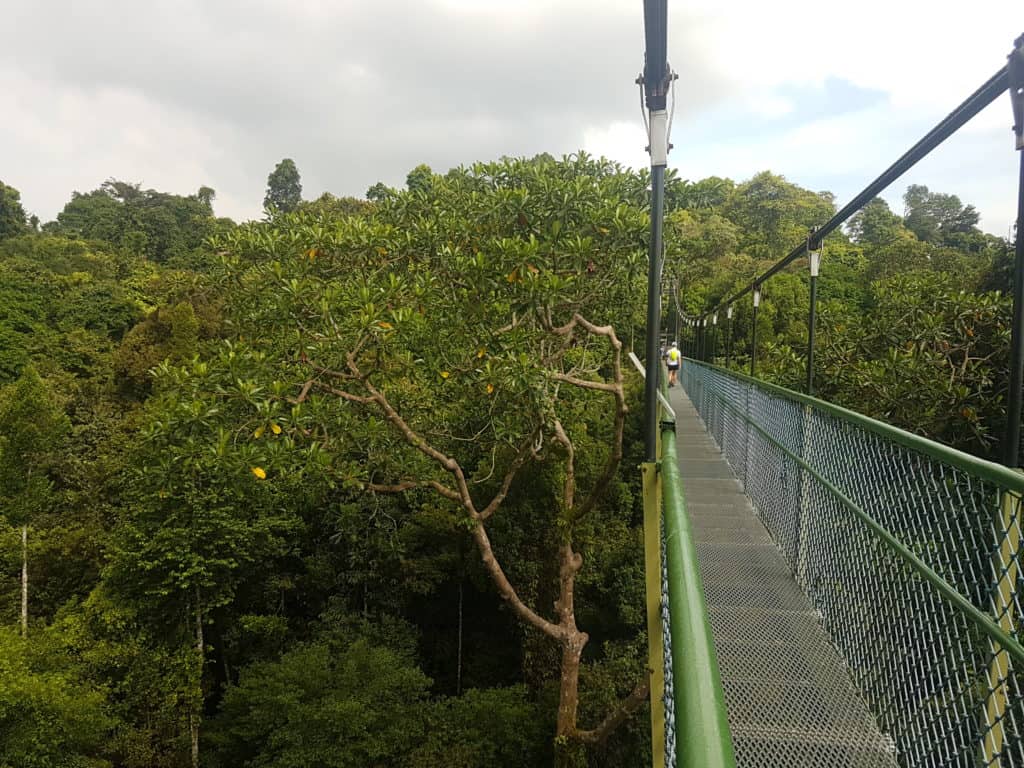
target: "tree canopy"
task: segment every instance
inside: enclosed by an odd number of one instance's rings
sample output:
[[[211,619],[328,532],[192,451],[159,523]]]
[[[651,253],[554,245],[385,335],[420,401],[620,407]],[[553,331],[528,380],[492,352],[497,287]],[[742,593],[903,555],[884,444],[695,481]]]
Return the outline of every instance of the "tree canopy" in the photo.
[[[285,213],[294,211],[302,201],[302,188],[299,171],[292,159],[286,158],[278,163],[268,177],[266,194],[264,198],[264,208]]]
[[[643,348],[649,175],[582,153],[502,159],[439,172],[418,164],[398,189],[375,183],[362,200],[328,193],[304,202],[296,164],[284,159],[268,178],[266,218],[237,225],[215,216],[213,188],[177,195],[114,179],[71,197],[55,221],[34,228],[11,187],[0,187],[0,673],[0,765],[136,768],[390,765],[408,768],[546,765],[609,768],[649,763],[641,496],[640,381],[623,356]],[[824,242],[816,384],[822,397],[987,457],[1003,428],[1009,325],[1010,243],[979,231],[976,210],[953,195],[914,186],[899,213],[877,198]],[[745,180],[684,178],[670,170],[666,179],[665,284],[688,314],[716,305],[790,250],[836,210],[832,197],[766,171]],[[758,318],[759,374],[789,387],[802,383],[809,282],[799,263],[765,282]],[[717,363],[748,364],[753,317],[746,299],[717,328]],[[666,301],[662,328],[677,329],[674,301]],[[30,632],[18,632],[24,585]]]

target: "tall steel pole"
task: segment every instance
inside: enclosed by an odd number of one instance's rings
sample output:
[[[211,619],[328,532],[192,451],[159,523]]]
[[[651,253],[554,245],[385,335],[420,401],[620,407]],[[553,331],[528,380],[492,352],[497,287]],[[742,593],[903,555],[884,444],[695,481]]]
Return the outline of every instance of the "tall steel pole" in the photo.
[[[808,257],[810,276],[810,288],[808,330],[808,342],[806,364],[806,391],[809,396],[814,394],[813,385],[815,346],[816,311],[817,295],[817,284],[820,265],[821,246],[808,239]]]
[[[680,322],[678,304],[678,285],[674,280],[671,284],[671,290],[672,300],[670,308],[672,318],[670,343],[674,340],[678,345],[679,339],[679,324]]]
[[[732,305],[728,305],[726,312],[726,319],[728,327],[726,342],[726,368],[730,367],[731,350],[733,325],[732,321],[733,309]]]
[[[645,461],[654,462],[657,458],[658,410],[657,399],[660,369],[659,348],[661,307],[660,302],[660,290],[662,266],[662,231],[664,208],[664,180],[668,149],[668,132],[667,94],[671,76],[667,60],[667,0],[644,0],[644,19],[646,46],[644,71],[641,78],[648,112],[649,140],[648,150],[651,158],[651,192],[648,285],[645,399]]]
[[[757,314],[761,296],[760,285],[756,285],[753,291],[752,333],[750,367],[750,376],[754,377],[756,373],[757,335]]]
[[[715,356],[717,349],[718,336],[717,325],[718,316],[716,311],[712,316],[712,331],[709,361],[714,365]]]
[[[1024,150],[1020,155],[1016,243],[1013,288],[1013,321],[1011,339],[1010,377],[1006,433],[1004,443],[1004,465],[1016,468],[1019,464],[1019,452],[1022,411],[1022,389],[1024,389]]]
[[[1015,48],[1009,57],[1008,69],[1009,89],[1013,108],[1016,148],[1020,154],[1020,162],[1015,260],[1013,289],[1013,322],[1011,334],[1011,347],[1010,374],[1007,419],[1003,449],[1003,459],[1006,466],[1016,468],[1019,464],[1019,452],[1022,410],[1022,389],[1024,385],[1024,34],[1015,41]]]

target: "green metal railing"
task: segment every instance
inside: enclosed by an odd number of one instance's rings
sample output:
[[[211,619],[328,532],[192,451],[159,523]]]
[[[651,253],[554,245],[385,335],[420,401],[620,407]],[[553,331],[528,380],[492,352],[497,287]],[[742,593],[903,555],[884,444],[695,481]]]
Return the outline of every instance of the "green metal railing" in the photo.
[[[825,402],[716,367],[686,359],[680,381],[750,497],[754,507],[815,609],[882,729],[896,743],[901,766],[1024,766],[1024,651],[1017,632],[1022,609],[1021,524],[1022,475]]]
[[[648,615],[652,676],[652,748],[655,768],[736,768],[727,717],[723,692],[694,541],[686,509],[677,456],[674,416],[662,397],[657,464],[643,464],[647,574]],[[663,757],[657,745],[664,743]]]

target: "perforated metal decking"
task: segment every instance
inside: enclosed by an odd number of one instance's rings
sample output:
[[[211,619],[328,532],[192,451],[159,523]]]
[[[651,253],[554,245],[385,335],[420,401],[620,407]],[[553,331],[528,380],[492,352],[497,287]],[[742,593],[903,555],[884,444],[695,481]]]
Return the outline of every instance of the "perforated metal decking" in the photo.
[[[678,455],[688,511],[696,542],[725,693],[727,710],[739,767],[746,768],[776,767],[781,768],[893,768],[897,765],[891,741],[883,736],[851,681],[842,660],[818,622],[814,610],[794,580],[783,557],[756,516],[742,488],[683,391],[677,388],[670,391],[677,418]]]

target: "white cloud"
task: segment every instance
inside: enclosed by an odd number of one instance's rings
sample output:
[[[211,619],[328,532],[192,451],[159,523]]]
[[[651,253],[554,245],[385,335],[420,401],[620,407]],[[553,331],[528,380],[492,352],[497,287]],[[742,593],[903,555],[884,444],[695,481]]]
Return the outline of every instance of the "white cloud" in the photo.
[[[439,169],[505,154],[564,153],[583,147],[632,165],[646,164],[634,78],[642,65],[642,12],[637,0],[378,0],[374,4],[320,0],[155,0],[145,3],[122,0],[40,0],[11,4],[0,33],[0,89],[5,95],[5,119],[0,127],[0,179],[21,189],[27,206],[45,218],[54,216],[74,189],[91,189],[111,175],[182,193],[206,184],[218,189],[218,212],[238,218],[258,216],[267,173],[282,156],[297,160],[307,193],[361,194],[376,180],[399,185],[410,168],[424,161]],[[670,4],[670,58],[679,75],[674,160],[688,177],[711,173],[742,178],[769,167],[812,187],[827,174],[867,179],[999,66],[1024,17],[1018,0],[988,0],[963,8],[919,1],[865,0],[854,7],[809,0],[690,1]],[[810,123],[778,136],[765,125],[800,114],[792,89],[820,87],[831,77],[886,94],[887,105]],[[985,190],[1002,185],[993,156],[964,159],[973,172],[964,180],[935,165],[943,177],[929,182],[979,204],[1004,197]],[[745,135],[693,145],[692,139],[722,114],[755,115]],[[1009,104],[983,115],[967,132],[980,145],[1009,126]]]

